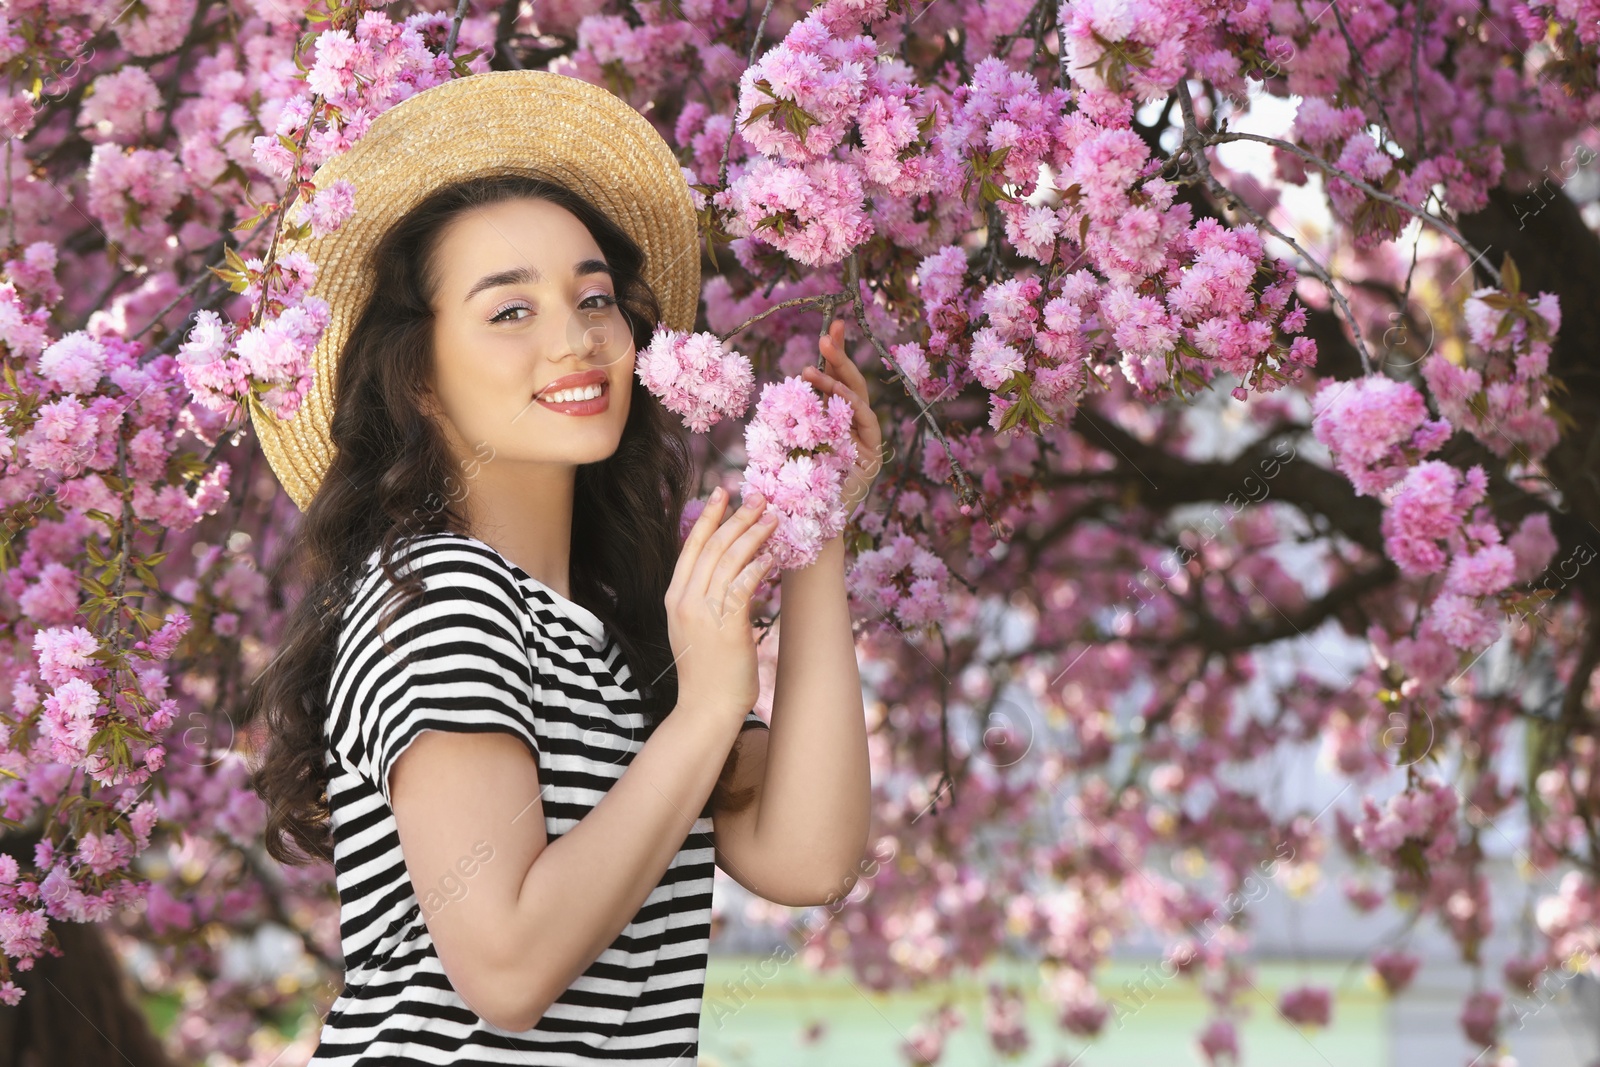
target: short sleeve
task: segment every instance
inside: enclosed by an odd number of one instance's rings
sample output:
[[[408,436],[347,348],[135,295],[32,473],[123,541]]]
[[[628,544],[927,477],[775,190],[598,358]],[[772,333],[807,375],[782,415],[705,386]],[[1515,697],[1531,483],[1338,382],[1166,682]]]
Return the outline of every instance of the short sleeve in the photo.
[[[746,716],[741,726],[741,735],[744,730],[752,728],[770,728],[769,724],[766,722],[752,709]]]
[[[367,615],[349,654],[362,657],[361,676],[371,681],[357,697],[353,710],[361,742],[368,756],[373,779],[386,803],[390,803],[389,775],[396,760],[422,732],[431,729],[458,732],[509,732],[523,741],[537,762],[540,750],[532,727],[536,690],[523,630],[524,611],[515,579],[505,565],[469,543],[439,541],[414,549],[400,567],[401,576],[421,575],[423,595],[408,607],[396,608],[379,636],[378,619],[390,605],[377,606],[391,584],[378,570]]]

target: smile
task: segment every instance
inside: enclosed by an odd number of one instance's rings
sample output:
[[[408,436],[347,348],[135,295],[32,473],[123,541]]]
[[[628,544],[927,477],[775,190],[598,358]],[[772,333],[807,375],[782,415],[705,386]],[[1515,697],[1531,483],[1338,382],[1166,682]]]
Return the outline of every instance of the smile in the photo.
[[[603,383],[555,391],[548,396],[539,396],[534,398],[540,405],[563,414],[576,415],[597,414],[609,409],[609,383]]]

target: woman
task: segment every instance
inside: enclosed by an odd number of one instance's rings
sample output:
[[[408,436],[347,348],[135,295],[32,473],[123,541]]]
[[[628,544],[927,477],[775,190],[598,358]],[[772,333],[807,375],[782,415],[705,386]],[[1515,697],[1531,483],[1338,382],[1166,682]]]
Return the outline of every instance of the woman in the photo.
[[[819,904],[846,895],[867,840],[869,783],[860,691],[837,537],[813,565],[783,578],[784,623],[771,732],[752,710],[759,693],[748,593],[771,566],[762,549],[776,524],[755,498],[734,511],[717,491],[680,544],[680,517],[694,478],[682,426],[638,381],[634,359],[661,321],[691,322],[698,283],[697,243],[671,256],[671,235],[694,234],[693,208],[671,152],[638,113],[595,86],[542,71],[469,77],[420,93],[380,116],[356,147],[319,170],[318,187],[342,175],[356,182],[356,218],[310,248],[334,316],[315,358],[319,378],[301,413],[282,424],[256,413],[264,451],[305,512],[297,555],[310,580],[276,658],[253,689],[269,741],[256,784],[269,804],[268,849],[282,862],[331,857],[340,896],[346,984],[324,1023],[314,1064],[694,1064],[704,984],[713,860],[748,889],[783,905]],[[810,372],[814,384],[852,400],[863,458],[882,446],[861,373],[843,356],[841,323],[818,345],[832,373]],[[853,508],[872,481],[864,463],[846,496]],[[563,135],[578,127],[599,131],[592,148]]]

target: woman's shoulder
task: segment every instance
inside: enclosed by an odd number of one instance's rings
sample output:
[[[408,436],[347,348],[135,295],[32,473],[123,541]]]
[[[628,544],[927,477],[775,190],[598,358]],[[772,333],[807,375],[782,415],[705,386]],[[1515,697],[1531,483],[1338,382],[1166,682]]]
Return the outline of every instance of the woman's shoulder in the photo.
[[[408,583],[413,574],[420,579],[423,600],[432,603],[445,601],[457,603],[467,610],[494,610],[521,615],[526,606],[518,576],[508,562],[488,545],[468,535],[448,530],[439,530],[406,535],[397,541],[392,555],[397,580]],[[381,545],[368,552],[354,599],[358,601],[385,593],[397,583],[388,577],[380,565]]]

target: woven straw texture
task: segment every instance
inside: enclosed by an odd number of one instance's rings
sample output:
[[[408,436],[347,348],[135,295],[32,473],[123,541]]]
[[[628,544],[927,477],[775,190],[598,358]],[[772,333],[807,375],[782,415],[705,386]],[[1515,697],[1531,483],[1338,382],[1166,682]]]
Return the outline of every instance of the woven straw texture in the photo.
[[[254,430],[276,475],[302,512],[309,505],[333,457],[329,426],[335,398],[336,360],[373,287],[367,253],[389,227],[424,197],[442,184],[489,174],[520,171],[560,183],[588,198],[637,241],[645,253],[645,276],[660,301],[666,328],[692,331],[698,307],[700,271],[697,219],[688,185],[670,148],[640,112],[605,89],[577,78],[545,71],[493,71],[452,80],[417,94],[379,115],[349,151],[322,164],[313,178],[319,190],[342,178],[355,185],[355,213],[333,234],[279,245],[284,251],[301,250],[318,265],[312,292],[330,303],[330,324],[312,355],[313,384],[296,415],[285,421],[251,407]]]

